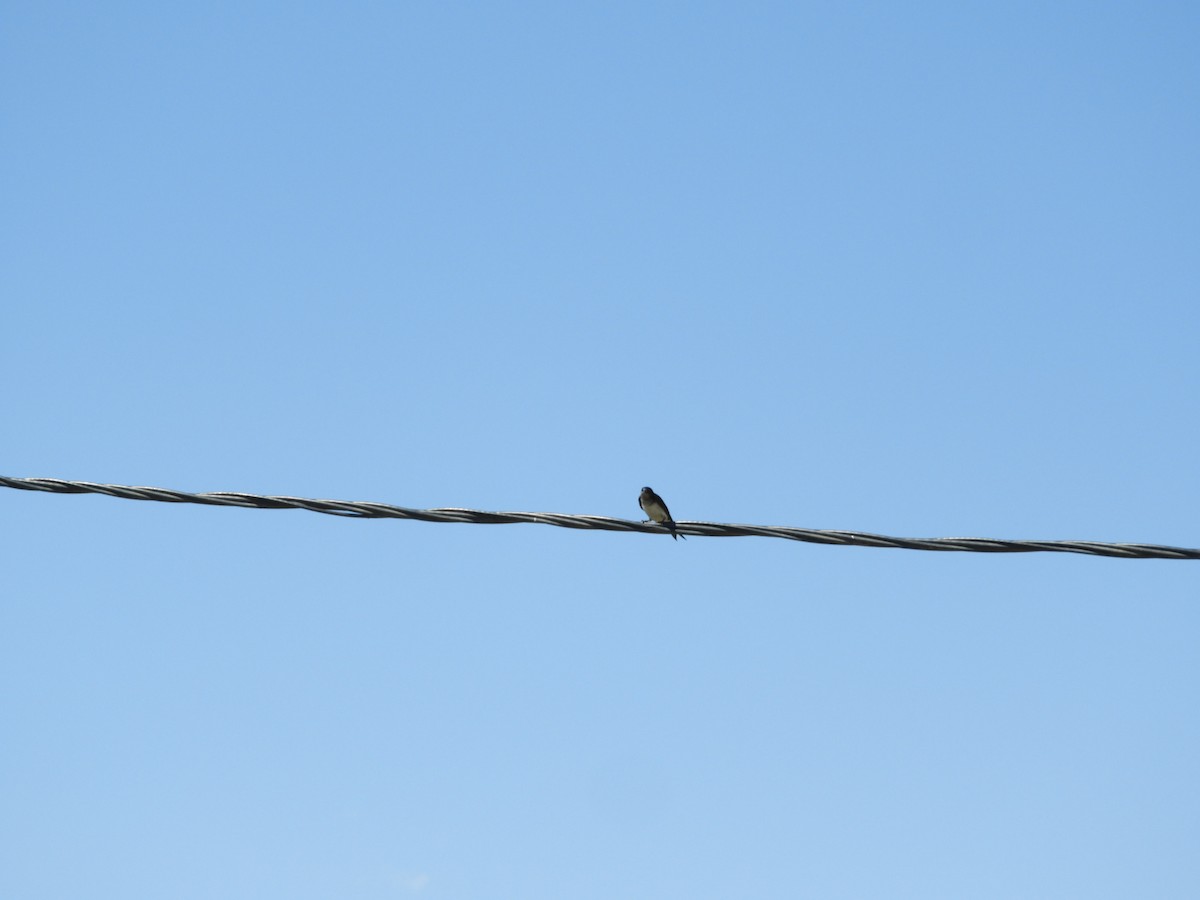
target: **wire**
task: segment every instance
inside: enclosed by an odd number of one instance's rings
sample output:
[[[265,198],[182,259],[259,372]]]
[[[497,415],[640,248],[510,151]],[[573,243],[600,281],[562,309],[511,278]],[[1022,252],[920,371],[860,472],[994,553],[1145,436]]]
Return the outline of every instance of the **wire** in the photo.
[[[388,518],[480,524],[532,523],[580,529],[668,534],[666,526],[611,517],[559,513],[491,512],[459,508],[415,509],[373,502],[328,500],[225,492],[195,493],[152,487],[137,487],[43,478],[16,478],[0,476],[0,486],[14,489],[68,494],[93,493],[128,499],[267,509],[298,509],[353,518]],[[1200,550],[1159,545],[1078,541],[1021,541],[974,538],[900,538],[868,533],[691,521],[675,523],[679,533],[691,536],[724,537],[758,536],[779,538],[823,544],[939,551],[957,551],[994,553],[1063,552],[1121,558],[1200,559]]]

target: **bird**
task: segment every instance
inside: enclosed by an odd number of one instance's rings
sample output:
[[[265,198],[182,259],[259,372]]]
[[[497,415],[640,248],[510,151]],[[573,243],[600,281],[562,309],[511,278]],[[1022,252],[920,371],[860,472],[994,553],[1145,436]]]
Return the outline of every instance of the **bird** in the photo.
[[[666,526],[674,539],[678,539],[675,523],[665,502],[648,486],[642,488],[638,499],[639,505],[652,521]]]

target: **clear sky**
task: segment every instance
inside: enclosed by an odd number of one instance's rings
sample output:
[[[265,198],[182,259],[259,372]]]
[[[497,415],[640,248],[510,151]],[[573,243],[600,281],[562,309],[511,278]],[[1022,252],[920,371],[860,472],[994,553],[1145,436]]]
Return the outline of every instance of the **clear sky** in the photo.
[[[638,489],[651,484],[681,519],[936,535],[1199,544],[1200,8],[1194,3],[7,3],[0,8],[0,282],[5,426],[0,474],[437,506],[639,516]],[[1200,563],[1038,555],[955,554],[498,526],[381,521],[5,491],[0,496],[0,896],[30,900],[425,898],[1194,898],[1200,895]]]

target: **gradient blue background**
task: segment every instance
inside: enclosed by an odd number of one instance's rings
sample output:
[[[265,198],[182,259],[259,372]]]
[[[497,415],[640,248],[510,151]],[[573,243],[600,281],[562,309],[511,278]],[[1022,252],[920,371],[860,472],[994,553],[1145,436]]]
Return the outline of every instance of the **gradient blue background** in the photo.
[[[343,3],[46,3],[0,7],[0,293],[3,297],[4,474],[398,503],[638,517],[637,490],[652,484],[679,518],[941,536],[1200,543],[1197,484],[1200,197],[1200,13],[1194,3]],[[922,898],[1193,898],[1200,895],[1200,564],[1055,555],[997,556],[825,547],[765,539],[687,540],[523,526],[440,525],[0,491],[0,895],[13,898]]]

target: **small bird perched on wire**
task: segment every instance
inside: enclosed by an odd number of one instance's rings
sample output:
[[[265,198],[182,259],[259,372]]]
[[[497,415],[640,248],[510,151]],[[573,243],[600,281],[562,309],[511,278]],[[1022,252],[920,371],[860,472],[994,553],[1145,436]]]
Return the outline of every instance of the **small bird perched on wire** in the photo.
[[[639,496],[639,505],[652,521],[667,526],[674,540],[681,536],[677,534],[675,524],[667,506],[660,496],[655,493],[650,487],[643,487]]]

